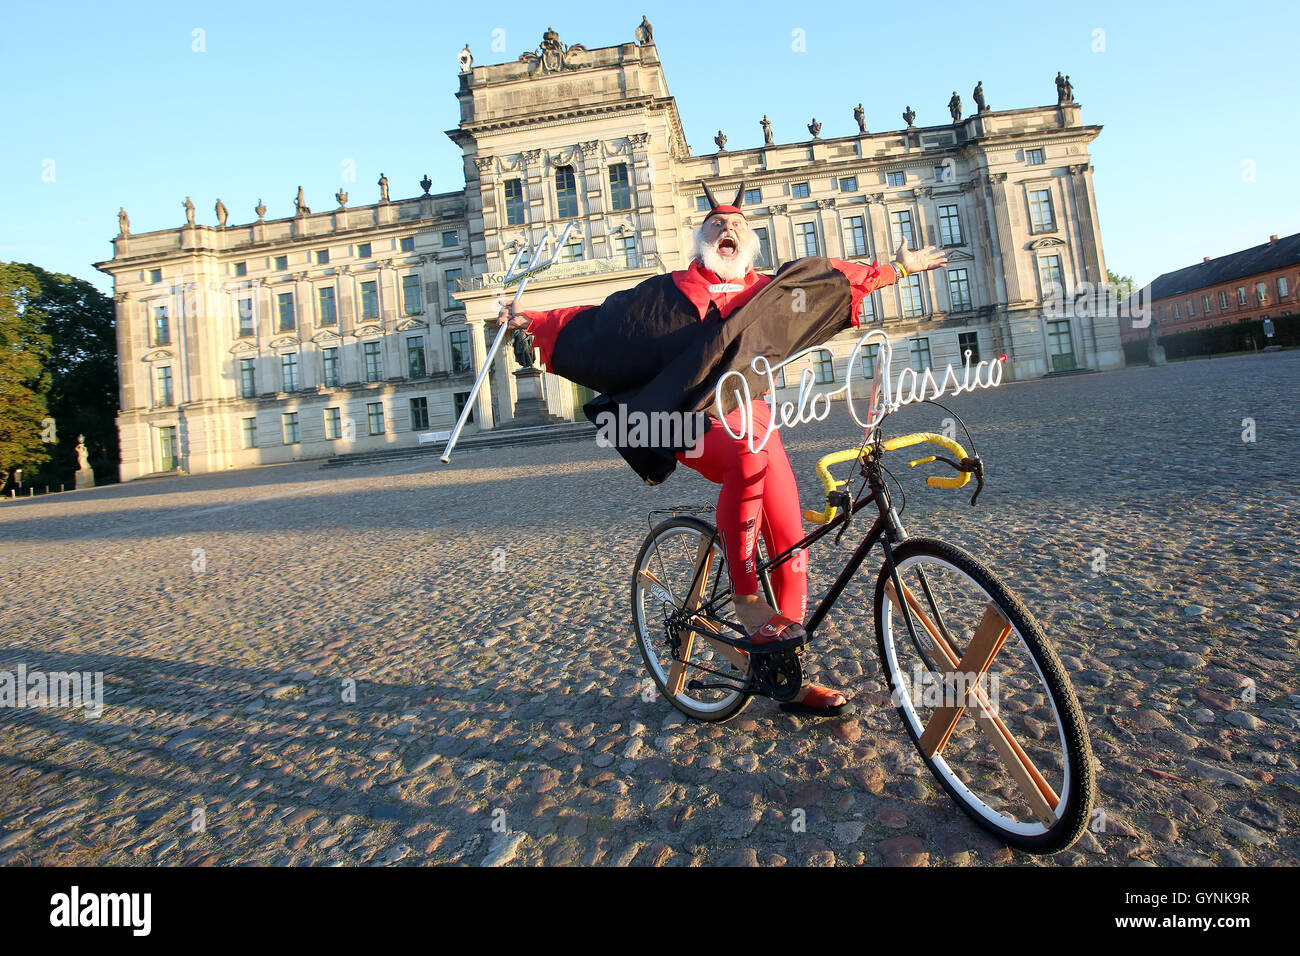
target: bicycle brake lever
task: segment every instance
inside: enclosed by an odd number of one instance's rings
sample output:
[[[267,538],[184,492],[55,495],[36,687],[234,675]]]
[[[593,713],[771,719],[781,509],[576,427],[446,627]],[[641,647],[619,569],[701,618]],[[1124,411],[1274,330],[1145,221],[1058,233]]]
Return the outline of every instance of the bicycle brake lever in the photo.
[[[970,504],[974,507],[977,499],[984,486],[984,472],[982,460],[977,457],[973,459],[969,458],[964,459],[962,463],[962,470],[971,472],[975,475],[977,482],[977,487],[972,496]]]
[[[839,547],[841,540],[847,531],[852,520],[853,514],[853,499],[851,494],[845,490],[837,493],[841,496],[844,503],[845,523],[841,530],[837,535],[834,543],[836,547]]]

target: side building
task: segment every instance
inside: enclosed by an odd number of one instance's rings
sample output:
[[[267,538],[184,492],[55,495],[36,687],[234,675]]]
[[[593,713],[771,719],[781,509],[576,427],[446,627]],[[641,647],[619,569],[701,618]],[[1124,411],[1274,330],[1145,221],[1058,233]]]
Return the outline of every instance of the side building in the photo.
[[[918,127],[909,107],[903,129],[871,134],[855,110],[854,133],[824,138],[814,119],[804,140],[764,144],[730,151],[720,131],[715,153],[693,156],[650,37],[609,47],[564,46],[549,29],[538,49],[508,63],[474,66],[464,54],[457,95],[461,121],[447,133],[463,152],[464,191],[414,197],[389,202],[384,182],[379,203],[351,208],[340,191],[337,209],[273,220],[226,226],[186,225],[114,239],[114,258],[97,266],[113,276],[118,315],[123,479],[172,470],[202,472],[418,443],[453,426],[487,357],[505,268],[545,231],[578,221],[557,265],[529,281],[527,308],[592,304],[649,276],[684,266],[691,234],[704,218],[703,179],[721,196],[745,183],[744,207],[761,243],[760,270],[806,255],[884,262],[902,242],[943,246],[949,265],[878,292],[863,304],[862,326],[880,326],[890,335],[897,359],[919,370],[1008,355],[1007,380],[1078,369],[1110,369],[1123,365],[1118,319],[1044,308],[1064,291],[1107,281],[1088,149],[1101,127],[1084,125],[1070,90],[1053,106],[979,112],[944,125]],[[477,398],[466,433],[511,424],[518,394],[512,353],[503,348]],[[868,376],[869,365],[846,368],[860,330],[839,335],[812,369],[817,382]],[[540,379],[547,409],[562,419],[580,419],[588,391],[547,372]],[[793,368],[777,397],[794,398],[800,370]]]
[[[1300,303],[1296,290],[1300,280],[1300,233],[1280,239],[1273,234],[1266,243],[1215,258],[1205,257],[1202,262],[1163,274],[1151,283],[1148,302],[1158,326],[1158,334],[1163,335],[1272,318],[1294,313]],[[1126,322],[1122,335],[1125,340],[1146,340],[1149,334],[1147,329],[1131,329]]]

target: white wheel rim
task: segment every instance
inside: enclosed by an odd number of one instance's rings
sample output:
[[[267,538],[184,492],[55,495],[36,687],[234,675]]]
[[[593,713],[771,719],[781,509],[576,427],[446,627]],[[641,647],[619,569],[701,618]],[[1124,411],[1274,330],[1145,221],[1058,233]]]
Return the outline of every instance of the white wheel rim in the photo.
[[[1041,836],[1050,829],[1039,821],[1025,822],[1008,817],[989,806],[965,784],[940,753],[930,761],[943,780],[960,795],[963,802],[982,817],[1000,829],[1023,836]],[[1064,768],[1059,801],[1055,810],[1055,819],[1058,823],[1065,811],[1072,779],[1072,770],[1060,711],[1038,663],[1018,629],[1012,624],[1012,633],[1038,677],[1046,700],[1052,710]],[[896,692],[898,687],[896,677],[902,670],[896,652],[893,627],[893,603],[886,597],[882,602],[882,629],[886,659],[885,664]],[[896,565],[900,580],[904,571],[916,564],[939,564],[960,576],[989,601],[996,603],[982,586],[954,564],[927,555],[910,557]],[[925,727],[909,694],[896,694],[895,699],[914,734],[919,738]],[[904,629],[903,638],[911,646],[911,639]]]

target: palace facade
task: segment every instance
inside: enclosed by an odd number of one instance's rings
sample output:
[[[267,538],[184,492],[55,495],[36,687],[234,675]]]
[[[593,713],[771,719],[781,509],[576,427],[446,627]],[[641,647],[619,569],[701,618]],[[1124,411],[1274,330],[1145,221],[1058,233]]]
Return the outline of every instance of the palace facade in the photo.
[[[761,270],[807,255],[885,262],[902,241],[945,247],[949,265],[886,288],[866,300],[861,325],[882,327],[894,342],[894,368],[960,365],[968,348],[976,362],[1007,354],[1006,380],[1033,378],[1056,371],[1117,368],[1124,364],[1117,318],[1057,315],[1043,305],[1058,290],[1107,281],[1088,150],[1101,127],[1084,125],[1071,90],[1059,92],[1057,105],[979,112],[940,126],[916,127],[909,107],[906,128],[870,133],[856,114],[824,138],[815,120],[806,139],[731,150],[719,131],[717,152],[692,156],[652,38],[643,30],[636,41],[605,47],[564,46],[549,29],[539,49],[511,62],[478,66],[463,52],[458,91],[460,122],[447,133],[463,152],[464,190],[445,193],[391,199],[384,179],[373,204],[353,205],[340,189],[333,210],[312,212],[300,194],[295,216],[248,223],[193,223],[135,235],[124,219],[111,259],[96,265],[114,278],[121,379],[122,480],[174,470],[198,473],[444,440],[461,412],[494,338],[503,275],[518,250],[573,219],[577,224],[556,265],[529,281],[525,306],[535,309],[594,303],[653,274],[682,268],[705,208],[700,180],[726,198],[744,181],[743,207],[761,242]],[[518,391],[512,349],[500,349],[463,434],[511,424]],[[547,372],[540,379],[548,410],[562,419],[580,419],[588,391]],[[868,371],[845,368],[860,331],[839,335],[812,370],[820,383]],[[793,398],[799,377],[793,373],[779,397]]]

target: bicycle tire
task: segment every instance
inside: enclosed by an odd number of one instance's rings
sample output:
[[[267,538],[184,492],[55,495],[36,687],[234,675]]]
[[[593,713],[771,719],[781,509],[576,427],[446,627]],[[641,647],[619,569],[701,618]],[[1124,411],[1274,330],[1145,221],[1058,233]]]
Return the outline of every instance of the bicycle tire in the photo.
[[[928,636],[919,647],[886,594],[894,589],[888,566],[882,566],[876,585],[874,615],[883,675],[902,723],[926,766],[956,803],[979,825],[1010,846],[1034,854],[1056,853],[1076,843],[1089,823],[1094,794],[1094,764],[1082,709],[1066,672],[1037,620],[996,573],[959,547],[934,539],[908,539],[893,551],[899,579],[926,615],[930,625],[951,641],[947,653]],[[989,612],[990,604],[1003,620],[980,616],[980,626],[992,621],[985,637],[1009,623],[992,661],[1003,655],[1008,667],[1026,659],[1030,662],[1015,673],[1017,705],[1035,713],[1011,711],[997,694],[984,697],[991,707],[952,707],[958,715],[945,739],[939,726],[924,745],[925,720],[959,697],[941,697],[925,716],[917,702],[919,696],[902,669],[901,654],[912,650],[932,670],[939,655],[965,657],[978,629],[965,630],[955,638],[951,623],[969,625],[975,616],[962,610]],[[1057,724],[1053,742],[1039,717],[1050,712]],[[964,763],[954,767],[949,758],[967,760],[982,773],[978,784]],[[960,600],[951,597],[965,580],[976,587]],[[909,613],[918,632],[928,633],[927,624],[916,617],[909,603]],[[974,733],[953,746],[958,726]],[[1002,780],[996,775],[990,753],[1002,761]],[[1056,769],[1054,742],[1059,742],[1061,770]],[[957,614],[945,622],[942,604]],[[1018,748],[1023,761],[1005,759]],[[1001,735],[998,726],[1016,743],[1011,747]],[[1044,792],[1034,781],[1043,780],[1051,789]],[[926,749],[942,739],[932,757]],[[955,749],[968,747],[960,758],[954,758]],[[1007,810],[1023,808],[1017,820]],[[981,796],[976,788],[989,787],[989,795]],[[917,565],[926,571],[920,575],[911,573]],[[1022,694],[1020,685],[1032,685]]]
[[[726,558],[722,543],[711,524],[694,517],[678,516],[662,522],[649,533],[638,551],[631,578],[631,605],[633,630],[644,665],[660,694],[682,713],[694,719],[710,722],[724,722],[739,713],[748,705],[751,695],[737,691],[728,693],[709,691],[688,692],[684,680],[676,693],[667,686],[672,674],[669,659],[660,657],[668,650],[670,640],[663,624],[663,608],[668,604],[648,586],[642,576],[642,571],[664,573],[663,562],[669,539],[679,535],[697,547],[701,540],[712,540],[712,556],[709,576],[711,583],[721,579],[723,588],[730,591],[730,579],[726,571]],[[673,575],[674,581],[662,581],[676,610],[683,607],[687,596],[684,592],[691,578],[691,570]],[[745,671],[735,670],[734,678],[743,684],[749,680],[748,660],[745,656]],[[695,638],[691,643],[691,655],[706,642]],[[715,667],[729,663],[716,653],[718,660],[709,665]],[[707,680],[711,677],[697,670],[695,676]],[[657,556],[661,562],[657,570],[652,565]],[[706,700],[697,699],[691,693],[710,697]],[[679,565],[690,569],[690,563]],[[651,616],[654,609],[660,615]]]

